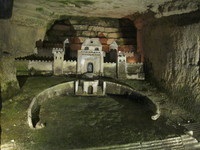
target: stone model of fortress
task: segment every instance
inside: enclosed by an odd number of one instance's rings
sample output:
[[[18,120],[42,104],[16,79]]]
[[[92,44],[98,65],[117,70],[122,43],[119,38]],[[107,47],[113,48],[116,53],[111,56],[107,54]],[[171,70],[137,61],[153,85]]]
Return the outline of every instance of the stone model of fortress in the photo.
[[[143,65],[144,64],[140,62],[128,61],[127,60],[134,57],[134,52],[124,52],[118,51],[118,46],[115,41],[109,45],[110,57],[113,61],[111,62],[105,62],[105,53],[102,49],[102,45],[98,38],[87,38],[83,43],[80,50],[77,51],[77,60],[65,60],[65,56],[66,54],[65,49],[65,45],[69,43],[67,38],[63,43],[63,48],[53,48],[50,55],[54,54],[53,55],[53,59],[49,58],[51,57],[39,56],[40,52],[41,54],[42,49],[36,49],[36,55],[34,55],[34,58],[25,57],[21,58],[16,58],[16,63],[17,75],[43,75],[47,74],[60,75],[77,75],[92,74],[95,76],[102,76],[114,78],[134,79],[143,80],[144,78]]]

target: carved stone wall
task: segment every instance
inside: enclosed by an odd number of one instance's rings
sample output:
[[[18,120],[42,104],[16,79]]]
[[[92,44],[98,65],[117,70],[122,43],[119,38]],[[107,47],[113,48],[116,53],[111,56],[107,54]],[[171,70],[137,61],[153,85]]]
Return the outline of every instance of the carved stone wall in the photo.
[[[147,77],[150,77],[151,81],[155,81],[159,86],[166,89],[170,94],[174,96],[177,102],[191,110],[195,110],[195,106],[200,103],[200,65],[199,67],[200,57],[199,55],[200,51],[199,37],[200,35],[200,24],[199,20],[200,16],[195,13],[192,15],[186,15],[170,17],[155,20],[148,24],[143,31],[144,44],[143,42],[146,60],[147,69],[146,67]]]

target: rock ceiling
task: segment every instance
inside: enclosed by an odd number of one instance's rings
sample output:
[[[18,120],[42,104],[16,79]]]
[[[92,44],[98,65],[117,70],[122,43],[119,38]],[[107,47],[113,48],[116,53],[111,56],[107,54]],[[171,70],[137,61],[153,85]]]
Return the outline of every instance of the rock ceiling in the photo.
[[[168,16],[170,15],[186,13],[198,10],[200,6],[200,1],[198,0],[139,0],[56,0],[14,0],[13,15],[12,20],[22,24],[28,25],[43,25],[52,20],[58,19],[64,16],[76,16],[99,17],[103,17],[120,18],[130,16],[136,13],[144,13],[148,11],[155,13],[156,17]]]

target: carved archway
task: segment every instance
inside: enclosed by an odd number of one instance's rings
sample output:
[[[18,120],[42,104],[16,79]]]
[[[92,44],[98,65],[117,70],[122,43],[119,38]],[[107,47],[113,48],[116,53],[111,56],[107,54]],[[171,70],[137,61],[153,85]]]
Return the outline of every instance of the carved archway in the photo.
[[[91,63],[88,63],[87,68],[87,72],[89,73],[93,73],[93,63],[89,62]]]
[[[88,89],[88,94],[93,94],[93,86],[89,86]]]

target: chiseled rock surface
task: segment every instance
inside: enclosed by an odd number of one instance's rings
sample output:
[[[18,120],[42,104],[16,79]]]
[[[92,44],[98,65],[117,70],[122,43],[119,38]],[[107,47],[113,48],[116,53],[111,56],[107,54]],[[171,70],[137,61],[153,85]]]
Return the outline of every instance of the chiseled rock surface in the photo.
[[[15,21],[33,26],[34,25],[42,25],[54,18],[58,19],[62,15],[76,16],[101,17],[122,18],[131,15],[135,13],[143,13],[149,10],[157,14],[157,17],[166,16],[177,14],[186,13],[197,10],[199,6],[198,5],[199,1],[197,0],[190,1],[190,0],[173,1],[171,0],[153,0],[155,1],[147,0],[108,0],[110,1],[102,0],[85,0],[81,1],[75,0],[64,0],[60,1],[46,0],[34,0],[36,1],[28,0],[18,0],[14,1],[13,18]]]
[[[194,113],[199,113],[198,109],[200,100],[200,63],[200,23],[198,18],[200,18],[199,14],[194,14],[194,16],[182,16],[171,18],[170,17],[162,20],[160,19],[156,21],[151,23],[147,26],[145,28],[143,32],[145,54],[147,59],[148,71],[151,76],[161,85],[167,89],[174,97],[177,103],[183,106]],[[188,20],[189,17],[192,20]],[[175,21],[176,18],[179,21]]]

